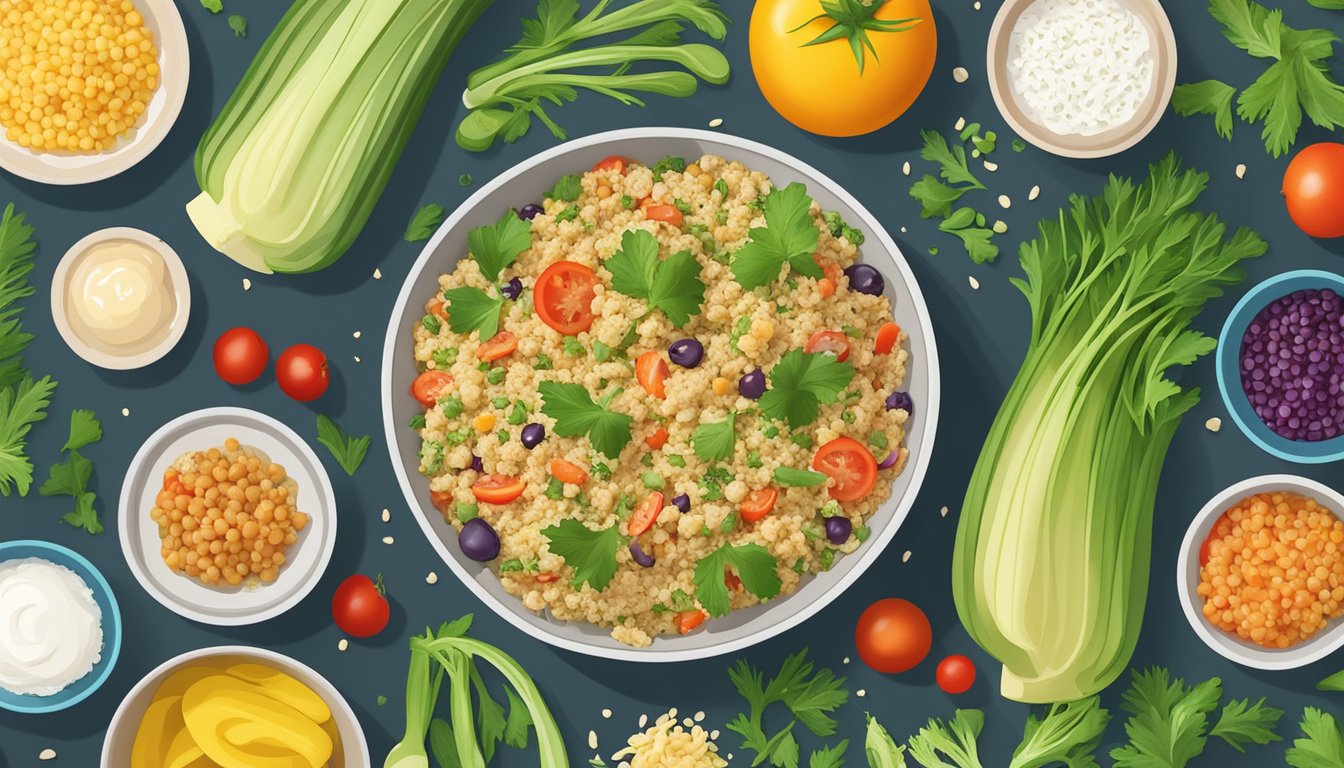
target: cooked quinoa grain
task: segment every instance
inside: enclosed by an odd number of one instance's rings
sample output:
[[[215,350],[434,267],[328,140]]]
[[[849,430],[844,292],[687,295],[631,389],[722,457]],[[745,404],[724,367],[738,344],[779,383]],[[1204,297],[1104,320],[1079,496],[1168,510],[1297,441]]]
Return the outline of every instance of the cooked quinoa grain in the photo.
[[[698,725],[678,725],[674,710],[659,717],[655,723],[646,730],[632,735],[628,740],[628,746],[613,755],[612,759],[634,768],[724,768],[729,763],[717,754],[717,748],[706,731]]]
[[[864,522],[890,494],[891,480],[904,468],[906,409],[886,406],[906,377],[905,339],[886,298],[852,289],[843,269],[856,261],[863,234],[814,204],[798,184],[776,191],[765,175],[709,154],[692,163],[670,157],[650,167],[614,157],[588,173],[559,180],[516,253],[472,254],[439,278],[439,293],[426,298],[425,318],[412,328],[419,374],[413,391],[427,410],[411,424],[422,437],[421,466],[437,507],[458,530],[479,517],[498,537],[498,553],[482,525],[474,522],[462,539],[464,554],[490,562],[506,589],[531,610],[610,628],[613,639],[645,647],[658,635],[693,631],[708,619],[796,590],[802,581],[860,547]],[[817,242],[796,264],[782,260],[749,289],[734,271],[754,228],[781,230],[791,223],[793,236]],[[810,411],[782,376],[826,377]],[[656,290],[648,296],[629,286],[644,270],[622,268],[656,251],[645,265]],[[500,219],[493,242],[506,242],[528,222]],[[675,271],[664,285],[651,278],[660,270]],[[799,216],[792,222],[779,212],[791,204]]]

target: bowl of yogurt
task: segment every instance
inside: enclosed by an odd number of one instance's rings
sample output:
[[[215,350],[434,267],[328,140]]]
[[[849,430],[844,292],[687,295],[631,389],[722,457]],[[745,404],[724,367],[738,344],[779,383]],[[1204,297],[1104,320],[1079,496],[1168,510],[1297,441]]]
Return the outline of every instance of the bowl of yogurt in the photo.
[[[0,543],[0,708],[28,714],[48,713],[71,707],[94,693],[110,675],[119,654],[122,637],[121,617],[115,596],[101,573],[84,557],[64,547],[44,541],[18,540]]]
[[[185,268],[175,251],[155,235],[134,228],[118,227],[93,232],[73,245],[60,262],[53,277],[50,303],[56,328],[68,346],[85,361],[104,369],[123,370],[142,368],[162,358],[177,344],[185,330],[190,312],[190,289]]]

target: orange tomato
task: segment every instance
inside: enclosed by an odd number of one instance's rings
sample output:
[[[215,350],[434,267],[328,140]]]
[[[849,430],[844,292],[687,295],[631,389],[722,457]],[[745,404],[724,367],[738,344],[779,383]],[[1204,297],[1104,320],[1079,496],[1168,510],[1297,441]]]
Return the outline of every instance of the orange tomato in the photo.
[[[472,485],[472,492],[477,500],[486,503],[499,505],[506,504],[518,498],[526,488],[526,483],[522,479],[510,476],[498,474],[490,474],[483,476]]]
[[[665,428],[659,428],[645,438],[646,445],[655,450],[661,449],[666,443],[669,437],[669,431]]]
[[[659,399],[666,399],[665,380],[670,374],[669,366],[656,351],[648,351],[643,353],[636,359],[635,370],[636,378],[641,387],[652,396]]]
[[[512,332],[501,331],[481,345],[476,352],[477,358],[485,362],[490,362],[500,359],[509,355],[517,349],[518,343],[517,337]]]
[[[757,0],[751,17],[749,35],[750,56],[756,80],[765,98],[778,113],[801,129],[826,136],[851,136],[870,133],[896,120],[916,101],[932,74],[937,52],[937,31],[929,0],[875,0],[874,20],[918,19],[902,31],[867,31],[873,50],[862,50],[863,66],[861,70],[853,47],[845,36],[818,45],[806,45],[834,25],[819,0]]]
[[[875,342],[875,353],[881,355],[888,354],[892,352],[898,342],[901,331],[900,326],[893,322],[888,322],[880,326],[876,335]]]
[[[565,335],[575,335],[590,328],[594,320],[591,307],[598,279],[591,269],[581,264],[569,261],[559,261],[548,267],[538,278],[533,293],[534,307],[538,316],[547,326]]]
[[[648,531],[654,524],[664,505],[664,498],[662,492],[652,492],[633,512],[627,524],[627,535],[632,536],[638,536]]]
[[[804,347],[805,353],[826,353],[834,355],[837,362],[843,362],[848,359],[850,352],[850,346],[848,338],[844,333],[836,331],[818,331],[811,336]]]
[[[448,315],[446,310],[444,301],[440,299],[433,299],[428,306],[428,313],[437,317],[443,320],[448,320]]]
[[[414,381],[411,388],[411,393],[420,404],[427,408],[433,407],[438,399],[454,380],[449,374],[436,370],[422,372]]]
[[[739,514],[744,522],[753,523],[762,519],[770,513],[776,504],[779,492],[771,486],[764,489],[751,491],[739,506]]]
[[[813,469],[829,476],[832,480],[827,489],[831,497],[839,501],[855,501],[867,495],[875,484],[877,473],[877,464],[870,452],[860,442],[848,437],[839,437],[828,442],[819,449],[812,462]]]
[[[675,207],[671,205],[661,204],[652,204],[644,207],[647,220],[665,222],[675,227],[681,227],[683,220],[682,213]]]
[[[588,474],[584,469],[573,463],[562,459],[552,459],[549,465],[550,473],[563,483],[581,485],[585,484],[589,478]]]
[[[680,612],[674,617],[674,622],[680,635],[686,635],[703,623],[706,617],[705,612],[699,609]]]

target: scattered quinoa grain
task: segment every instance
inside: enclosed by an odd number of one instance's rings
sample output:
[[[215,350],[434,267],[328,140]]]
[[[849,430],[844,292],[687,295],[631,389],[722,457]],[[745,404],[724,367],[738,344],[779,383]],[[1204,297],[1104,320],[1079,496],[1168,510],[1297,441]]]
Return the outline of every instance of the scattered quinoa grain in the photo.
[[[612,709],[603,709],[601,714],[604,719],[610,719],[612,716]]]
[[[362,331],[356,331],[352,334],[354,339],[360,339],[362,335]]]
[[[57,754],[53,748],[45,748],[38,755],[39,760],[46,761],[52,760],[56,758]]]
[[[992,226],[992,231],[997,234],[1003,234],[1008,231],[1008,227],[1006,223],[1001,220],[996,220]]]
[[[647,714],[642,714],[638,722],[639,727],[643,728],[647,725],[648,719]]]
[[[1235,174],[1238,179],[1243,179],[1246,173],[1247,167],[1245,164],[1238,164],[1235,169]]]
[[[949,512],[949,506],[942,506],[940,509],[940,516],[946,518]]]
[[[859,689],[855,692],[857,697],[861,698],[866,696],[866,689]]]
[[[130,413],[130,409],[125,407],[121,409],[121,414],[125,417],[129,417]]]
[[[979,290],[980,286],[978,279],[973,276],[969,276],[968,280],[970,287],[974,290]]]
[[[913,553],[909,550],[906,550],[902,556],[902,562],[904,563],[909,561]]]
[[[1216,433],[1220,431],[1222,424],[1220,417],[1211,417],[1205,422],[1205,426],[1208,431]]]
[[[722,126],[724,122],[723,118],[715,118],[709,121],[709,127],[716,128]]]
[[[248,278],[243,278],[242,282],[243,290],[248,292],[252,287],[252,281]]]
[[[382,277],[381,269],[377,268],[376,267],[373,273],[373,278],[376,280],[380,280]]]
[[[389,522],[391,517],[390,510],[386,509],[382,509],[381,518],[384,523]]]
[[[588,734],[588,745],[590,749],[598,749],[598,738],[596,733],[594,730],[590,730]]]
[[[997,163],[987,160],[986,159],[983,163],[985,170],[991,172],[996,172],[999,167]]]
[[[911,176],[911,165],[909,161],[905,161],[902,166],[902,171],[903,175],[907,176]]]
[[[694,715],[694,722],[702,722],[706,717],[706,713],[703,711],[697,711]]]
[[[952,75],[955,82],[960,83],[965,83],[969,78],[969,73],[966,68],[958,66],[952,70]]]
[[[964,115],[963,117],[959,117],[954,126],[954,129],[958,131],[962,130],[965,126],[966,122]]]
[[[1000,195],[998,198],[998,202],[1002,208],[1007,209],[1011,208],[1011,199],[1006,195]]]
[[[343,638],[339,640],[337,647],[339,651],[344,652],[348,649],[349,645],[349,639]]]
[[[1040,193],[1040,189],[1039,185],[1034,185],[1029,192],[1028,197],[1028,201],[1033,201],[1038,198]]]
[[[382,538],[382,542],[387,545],[392,545],[394,542],[394,538],[391,536],[386,536]]]
[[[427,575],[425,580],[427,584],[432,585],[436,584],[438,580],[437,572],[430,571]]]

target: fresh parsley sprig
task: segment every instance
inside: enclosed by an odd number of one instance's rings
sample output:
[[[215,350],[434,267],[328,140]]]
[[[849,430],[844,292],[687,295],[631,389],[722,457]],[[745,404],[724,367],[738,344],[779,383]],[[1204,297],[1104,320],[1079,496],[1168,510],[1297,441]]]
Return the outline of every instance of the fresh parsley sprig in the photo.
[[[516,212],[508,211],[495,223],[474,228],[468,232],[468,248],[483,276],[492,283],[497,283],[501,271],[511,264],[531,246],[531,224],[517,216]],[[444,295],[451,330],[466,335],[476,330],[482,342],[498,333],[503,296],[496,287],[493,295],[476,287],[465,286],[447,290]]]
[[[696,597],[702,608],[712,616],[723,616],[731,611],[730,597],[726,581],[725,569],[731,568],[735,572],[747,591],[765,601],[779,595],[781,582],[776,570],[777,560],[761,545],[752,543],[737,546],[725,544],[699,561],[692,576],[696,587]]]
[[[1344,763],[1344,737],[1337,722],[1333,716],[1314,707],[1305,707],[1300,725],[1304,737],[1295,739],[1292,747],[1287,750],[1285,757],[1288,766],[1292,768],[1336,768]]]
[[[769,373],[770,388],[760,399],[760,408],[763,414],[778,421],[786,421],[793,430],[816,421],[821,403],[834,403],[841,393],[850,383],[854,375],[854,368],[847,362],[838,362],[833,355],[822,353],[807,353],[800,349],[788,351]]]
[[[756,757],[750,765],[756,766],[766,762],[778,768],[797,768],[800,760],[799,746],[793,734],[794,723],[801,722],[817,736],[830,736],[836,732],[836,721],[830,714],[848,699],[844,678],[834,676],[829,669],[814,670],[814,665],[807,657],[807,648],[785,659],[778,674],[767,683],[761,673],[742,659],[729,669],[729,676],[736,690],[748,702],[748,712],[739,714],[725,727],[743,737],[741,748],[756,752]],[[774,704],[783,704],[795,718],[782,729],[770,735],[765,732],[763,723],[766,710]]]
[[[747,291],[779,280],[782,267],[787,263],[797,273],[819,279],[825,274],[812,258],[817,248],[820,232],[811,215],[812,200],[803,184],[794,182],[783,188],[774,189],[764,198],[763,209],[766,226],[751,228],[748,233],[748,241],[734,254],[730,268],[737,280]]]
[[[962,242],[973,262],[980,264],[994,261],[999,253],[999,246],[992,241],[993,231],[983,226],[984,217],[969,207],[961,207],[952,213],[939,224],[939,230],[957,236]]]
[[[908,743],[911,756],[922,766],[945,766],[950,764],[959,768],[979,768],[982,764],[979,758],[977,744],[978,736],[983,729],[985,718],[982,711],[971,709],[958,709],[951,720],[945,723],[937,718],[931,718],[926,725],[910,738]]]
[[[484,341],[494,336],[498,331],[503,303],[503,297],[497,294],[493,296],[481,289],[469,286],[463,286],[445,291],[444,297],[447,308],[449,326],[453,332],[466,335],[474,331],[478,332],[480,340]]]
[[[986,186],[971,172],[964,147],[959,144],[951,144],[939,131],[923,130],[921,134],[923,145],[920,154],[924,160],[938,164],[941,180],[927,173],[910,188],[909,195],[922,205],[920,214],[922,218],[948,217],[952,212],[952,207],[963,195],[973,190],[985,190]]]
[[[662,311],[678,329],[693,316],[699,313],[704,297],[705,286],[700,279],[701,265],[688,251],[679,251],[660,261],[658,241],[650,232],[636,229],[624,231],[620,249],[604,262],[604,266],[613,274],[612,288],[625,295],[645,300],[650,308]]]
[[[92,462],[80,454],[78,450],[100,440],[102,436],[102,426],[92,411],[76,410],[71,413],[70,434],[62,450],[68,454],[68,461],[52,465],[47,479],[38,490],[43,497],[60,496],[71,496],[75,502],[74,510],[65,514],[61,519],[66,523],[85,530],[94,535],[102,533],[104,529],[95,509],[96,495],[87,489],[94,469]]]
[[[347,475],[353,476],[364,460],[371,440],[370,436],[354,436],[348,433],[331,419],[320,413],[317,417],[317,440],[328,449]]]
[[[702,460],[708,462],[726,460],[734,454],[736,436],[735,429],[736,413],[730,413],[724,421],[700,423],[692,434],[692,446],[697,456]]]
[[[443,221],[445,209],[442,205],[435,203],[428,203],[418,210],[409,224],[403,238],[407,242],[418,242],[426,240],[435,232]]]
[[[538,388],[542,398],[541,411],[555,421],[555,434],[565,437],[587,436],[595,449],[609,458],[618,458],[623,448],[632,440],[631,428],[633,417],[609,409],[610,402],[623,390],[615,389],[596,403],[581,384],[546,381],[540,383]]]
[[[44,419],[57,384],[49,376],[34,380],[24,368],[21,356],[33,337],[22,329],[18,301],[33,295],[34,289],[28,280],[37,246],[32,238],[33,228],[27,224],[23,214],[16,214],[13,204],[8,204],[0,218],[0,495],[8,496],[16,489],[19,496],[26,496],[32,486],[34,467],[26,453],[27,437],[32,425]]]
[[[585,582],[598,591],[604,590],[613,578],[617,570],[616,552],[623,542],[616,524],[604,529],[593,530],[576,519],[566,519],[540,531],[549,541],[549,551],[562,557],[573,572],[572,585],[575,590],[580,590]]]

